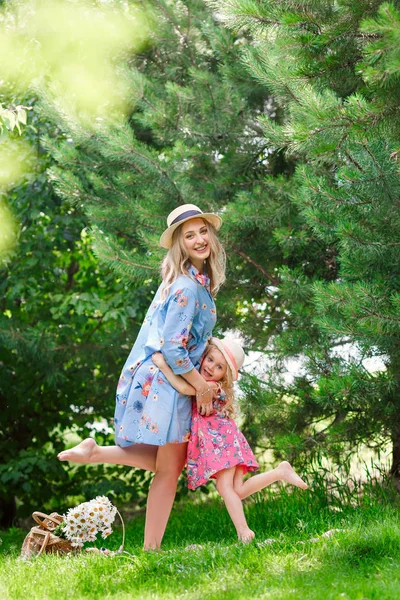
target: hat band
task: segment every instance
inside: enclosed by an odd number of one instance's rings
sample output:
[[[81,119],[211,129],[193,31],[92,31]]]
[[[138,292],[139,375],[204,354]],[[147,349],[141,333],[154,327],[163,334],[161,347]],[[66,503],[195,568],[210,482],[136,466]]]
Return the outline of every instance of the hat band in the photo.
[[[170,227],[175,224],[189,217],[198,215],[202,215],[203,213],[200,211],[193,210],[189,210],[181,214],[173,220],[169,226]]]
[[[236,361],[233,354],[225,344],[221,341],[221,345],[222,345],[226,353],[230,359],[235,369],[236,373],[235,374],[237,379],[238,375],[238,369]]]

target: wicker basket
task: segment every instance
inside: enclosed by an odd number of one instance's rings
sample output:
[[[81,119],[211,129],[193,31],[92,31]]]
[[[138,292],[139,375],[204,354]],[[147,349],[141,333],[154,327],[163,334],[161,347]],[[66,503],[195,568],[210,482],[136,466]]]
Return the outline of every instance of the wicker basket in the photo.
[[[53,533],[57,526],[63,522],[63,517],[56,513],[47,514],[36,511],[31,515],[38,525],[31,528],[23,543],[21,551],[21,557],[27,559],[34,556],[38,556],[43,553],[55,553],[64,554],[76,551],[70,541],[64,539],[57,536]]]

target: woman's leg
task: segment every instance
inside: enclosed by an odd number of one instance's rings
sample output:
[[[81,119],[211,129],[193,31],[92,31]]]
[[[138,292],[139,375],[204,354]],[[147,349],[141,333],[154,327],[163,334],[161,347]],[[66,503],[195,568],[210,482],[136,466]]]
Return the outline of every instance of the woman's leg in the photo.
[[[158,447],[155,470],[155,475],[150,488],[147,502],[144,547],[146,549],[157,549],[160,547],[175,497],[178,479],[186,462],[187,443],[173,444]]]
[[[216,474],[216,485],[218,493],[220,494],[224,501],[229,514],[235,526],[239,540],[248,543],[254,538],[254,532],[248,527],[244,513],[241,499],[235,491],[233,485],[233,483],[236,467],[222,470]]]
[[[236,472],[234,478],[234,487],[235,491],[240,498],[243,499],[261,490],[275,482],[283,480],[293,485],[307,490],[307,485],[297,474],[292,467],[287,461],[283,461],[274,469],[270,471],[253,476],[243,482],[243,470],[240,466],[236,467]]]
[[[156,466],[156,459],[158,447],[146,444],[134,444],[128,447],[124,448],[117,446],[98,446],[93,438],[87,438],[73,448],[60,452],[58,455],[59,460],[86,464],[101,463],[125,465],[155,472]]]

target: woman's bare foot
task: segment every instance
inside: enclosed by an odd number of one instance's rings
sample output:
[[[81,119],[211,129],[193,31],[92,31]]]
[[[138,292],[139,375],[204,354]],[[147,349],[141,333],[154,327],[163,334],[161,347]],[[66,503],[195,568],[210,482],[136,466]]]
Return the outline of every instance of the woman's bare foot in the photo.
[[[238,532],[238,539],[245,544],[251,543],[255,536],[254,532],[248,528],[245,530]]]
[[[281,479],[289,483],[290,484],[307,490],[308,486],[300,477],[294,470],[288,461],[283,461],[278,465],[277,470]]]
[[[60,461],[66,461],[78,463],[85,463],[96,462],[93,460],[95,453],[95,449],[97,448],[97,444],[93,438],[87,438],[76,446],[68,450],[63,451],[58,454],[57,457]]]

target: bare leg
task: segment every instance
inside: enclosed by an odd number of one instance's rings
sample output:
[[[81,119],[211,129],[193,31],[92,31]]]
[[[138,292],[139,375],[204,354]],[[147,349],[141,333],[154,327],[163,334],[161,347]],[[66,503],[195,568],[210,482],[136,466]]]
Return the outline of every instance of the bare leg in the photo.
[[[274,469],[270,471],[253,476],[243,482],[243,470],[241,467],[237,467],[234,479],[234,488],[239,497],[243,499],[261,490],[277,481],[285,481],[293,485],[307,490],[307,485],[297,474],[292,467],[287,461],[283,461]]]
[[[245,543],[251,542],[255,534],[248,526],[246,520],[243,509],[242,500],[234,490],[233,483],[236,467],[222,470],[216,474],[217,483],[216,484],[217,490],[224,500],[228,512],[235,526],[239,540]]]
[[[117,464],[135,467],[154,472],[156,468],[156,459],[158,446],[153,446],[146,444],[137,444],[124,448],[117,446],[98,446],[93,438],[87,438],[73,448],[59,453],[58,456],[59,460],[87,464],[100,463]]]
[[[144,548],[149,550],[160,548],[161,543],[170,514],[175,497],[178,478],[186,462],[187,444],[184,442],[179,444],[167,444],[158,448],[156,463],[156,473],[150,487],[147,504],[144,544]]]

